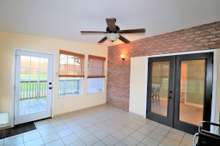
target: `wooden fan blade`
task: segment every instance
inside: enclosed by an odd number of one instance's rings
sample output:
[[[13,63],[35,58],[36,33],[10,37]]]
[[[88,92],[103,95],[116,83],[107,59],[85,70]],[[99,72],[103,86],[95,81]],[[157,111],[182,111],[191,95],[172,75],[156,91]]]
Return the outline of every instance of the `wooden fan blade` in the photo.
[[[141,28],[137,29],[130,29],[124,30],[120,30],[119,33],[145,33],[146,32],[145,28]]]
[[[123,41],[125,43],[129,43],[130,41],[121,35],[119,36],[119,40]]]
[[[102,43],[107,40],[107,37],[106,36],[99,41],[98,42],[98,43]]]
[[[103,31],[80,31],[82,35],[83,34],[92,34],[90,33],[94,34],[93,33],[105,34],[107,32]]]

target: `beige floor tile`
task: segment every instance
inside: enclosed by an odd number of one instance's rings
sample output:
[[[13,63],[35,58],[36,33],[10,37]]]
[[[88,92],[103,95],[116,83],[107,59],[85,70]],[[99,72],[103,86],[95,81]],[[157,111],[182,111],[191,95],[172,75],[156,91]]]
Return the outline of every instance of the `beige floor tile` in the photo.
[[[143,134],[137,131],[135,132],[130,135],[132,137],[138,141],[142,141],[146,136]]]
[[[119,139],[118,138],[111,135],[110,135],[106,137],[101,140],[107,145],[113,145],[119,142]]]
[[[193,136],[188,134],[185,134],[183,137],[183,138],[180,145],[183,146],[191,146],[193,142]]]
[[[130,136],[128,137],[127,137],[121,141],[123,142],[123,143],[129,146],[133,146],[137,145],[140,141],[138,141],[132,137]]]
[[[70,144],[75,142],[75,141],[79,139],[79,137],[77,136],[78,135],[72,134],[64,137],[62,137],[62,141],[63,141],[65,145],[70,145]]]
[[[86,135],[88,136],[85,136],[81,138],[80,139],[87,145],[92,145],[99,141],[98,138],[94,137],[96,136],[90,135]]]
[[[117,143],[113,146],[129,146],[127,145],[124,143],[123,142],[123,141],[121,141]]]
[[[158,146],[159,142],[160,141],[157,141],[148,137],[145,137],[147,138],[143,138],[145,139],[141,142],[147,146]]]
[[[116,145],[129,146],[133,145],[158,146],[159,144],[162,146],[174,146],[179,144],[182,146],[190,146],[192,143],[192,135],[187,134],[183,132],[158,123],[130,113],[121,110],[110,106],[102,106],[98,107],[88,109],[66,114],[54,118],[41,121],[36,123],[37,130],[25,133],[21,135],[17,139],[12,137],[6,139],[0,140],[0,146],[2,146],[3,141],[7,141],[8,146],[15,146],[19,144],[23,146],[28,144],[32,146],[37,145],[41,143],[39,139],[47,146],[74,146],[95,145],[104,145],[111,146]]]
[[[138,146],[145,146],[147,145],[141,142],[136,145]]]
[[[51,142],[45,145],[46,146],[65,146],[63,142],[61,140],[57,140],[52,142]]]
[[[73,132],[72,133],[71,129],[64,129],[62,130],[61,128],[59,132],[58,130],[58,134],[60,137],[64,137],[72,134]]]
[[[2,146],[25,146],[24,143],[7,143]]]
[[[4,140],[5,139],[0,139],[0,146],[3,146]]]
[[[24,146],[23,140],[17,140],[19,139],[15,140],[15,139],[10,141],[4,142],[4,146]],[[2,145],[3,145],[3,144],[2,143]]]
[[[91,146],[106,146],[106,144],[105,144],[101,141],[96,142],[94,145]]]
[[[21,135],[12,136],[4,139],[4,140],[5,145],[9,145],[18,144],[16,145],[20,144],[23,144],[23,135],[19,134]],[[3,139],[2,142],[0,142],[1,143],[3,144]]]
[[[76,140],[72,143],[69,145],[67,146],[87,146],[86,143],[85,144],[82,140],[78,139]]]
[[[59,140],[60,138],[58,134],[54,133],[46,135],[41,135],[42,138],[45,144],[49,143],[53,141]]]
[[[31,132],[24,133],[24,143],[34,140],[39,139],[41,137],[40,134],[37,130],[32,130],[34,131],[29,131]]]
[[[44,143],[42,139],[40,138],[38,139],[34,139],[36,140],[29,141],[25,143],[25,146],[44,146]]]
[[[181,141],[177,141],[169,138],[164,138],[166,139],[163,139],[159,145],[160,146],[179,146],[180,142]]]

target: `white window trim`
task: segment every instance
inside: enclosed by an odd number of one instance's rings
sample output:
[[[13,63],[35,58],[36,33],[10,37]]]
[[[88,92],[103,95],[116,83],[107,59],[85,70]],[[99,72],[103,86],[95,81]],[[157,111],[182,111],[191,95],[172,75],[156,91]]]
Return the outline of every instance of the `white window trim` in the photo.
[[[83,94],[83,80],[85,79],[81,78],[72,78],[75,80],[79,80],[79,93],[73,94],[71,94],[61,95],[59,92],[58,90],[58,96],[62,98],[66,97],[70,97],[79,96]],[[60,78],[61,78],[63,77],[59,77],[58,82],[59,84]],[[59,91],[60,89],[60,85],[58,89]]]

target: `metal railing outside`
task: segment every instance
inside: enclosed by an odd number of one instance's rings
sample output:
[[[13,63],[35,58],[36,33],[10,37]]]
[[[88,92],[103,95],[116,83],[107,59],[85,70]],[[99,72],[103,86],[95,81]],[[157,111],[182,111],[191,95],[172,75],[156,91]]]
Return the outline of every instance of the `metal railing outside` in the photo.
[[[43,98],[47,96],[47,81],[45,80],[36,81],[32,81],[28,80],[30,81],[20,81],[20,90],[19,99],[21,100],[32,99]]]

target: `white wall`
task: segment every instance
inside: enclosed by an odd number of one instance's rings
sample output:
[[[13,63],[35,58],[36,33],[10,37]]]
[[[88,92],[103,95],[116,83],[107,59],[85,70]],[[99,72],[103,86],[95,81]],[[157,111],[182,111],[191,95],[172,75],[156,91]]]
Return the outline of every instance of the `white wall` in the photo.
[[[147,81],[148,63],[148,59],[149,55],[144,57],[135,57],[131,58],[131,65],[130,84],[130,91],[129,108],[129,112],[135,113],[144,117],[146,117],[146,106],[147,100],[146,102],[147,92]],[[219,122],[220,110],[220,49],[216,49],[218,50],[215,50],[214,61],[215,59],[214,65],[215,67],[214,72],[215,70],[214,77],[214,87],[212,100],[212,114],[211,118],[213,122]],[[166,54],[162,55],[160,55],[150,56],[153,57],[176,55],[177,54]],[[191,54],[192,52],[185,52],[187,53],[178,53],[181,54]],[[197,52],[193,52],[194,53],[196,53]]]
[[[147,67],[148,61],[147,57],[133,57],[132,59],[131,57],[130,82],[130,89],[129,108],[129,112],[135,113],[144,117],[146,116],[146,106],[147,88]]]
[[[213,86],[214,88],[213,92],[213,96],[215,97],[212,101],[212,106],[213,104],[212,111],[212,119],[210,119],[214,122],[218,121],[220,124],[220,49],[218,49],[215,51],[214,58],[215,56],[214,61],[214,78],[213,80],[217,82],[214,82]]]
[[[0,93],[0,112],[10,112],[11,123],[13,119],[13,92],[14,70],[14,52],[15,48],[28,50],[33,51],[49,53],[54,55],[54,66],[55,70],[54,75],[53,105],[53,114],[56,115],[77,110],[97,105],[106,103],[106,87],[103,93],[90,94],[86,93],[86,78],[83,79],[83,93],[78,96],[72,96],[60,97],[58,93],[59,89],[58,85],[59,85],[58,71],[59,59],[59,49],[63,49],[71,51],[78,53],[82,53],[86,55],[90,54],[100,56],[107,57],[107,48],[101,45],[92,44],[79,42],[70,41],[59,39],[30,35],[14,33],[10,33],[0,32]],[[87,75],[87,59],[86,57],[85,68],[85,75]]]

